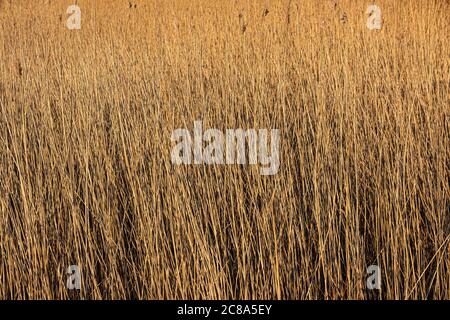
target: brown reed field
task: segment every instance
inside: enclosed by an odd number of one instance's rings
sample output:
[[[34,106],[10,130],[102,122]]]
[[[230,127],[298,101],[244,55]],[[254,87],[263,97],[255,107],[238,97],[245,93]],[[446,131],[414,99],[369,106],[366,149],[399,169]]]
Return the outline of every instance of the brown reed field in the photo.
[[[373,1],[260,0],[145,0],[46,1],[2,0],[0,7],[0,299],[450,299],[450,180],[449,33],[450,1],[375,0],[382,11],[383,29],[368,30],[366,9]],[[195,120],[202,120],[204,128],[277,128],[280,133],[280,165],[277,175],[262,176],[255,165],[176,165],[171,162],[172,132],[180,127],[192,130]],[[66,7],[75,3],[81,8],[81,30],[68,30]],[[78,264],[81,274],[81,290],[66,289],[67,267]],[[367,267],[379,265],[381,284],[379,291],[366,289]]]

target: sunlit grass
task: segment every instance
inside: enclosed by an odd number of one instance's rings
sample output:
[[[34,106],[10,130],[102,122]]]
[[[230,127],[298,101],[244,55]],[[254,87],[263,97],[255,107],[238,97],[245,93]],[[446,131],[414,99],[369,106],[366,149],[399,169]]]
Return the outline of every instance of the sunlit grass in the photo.
[[[449,76],[449,4],[444,1],[375,1],[382,10],[384,25],[380,32],[367,30],[365,10],[372,1],[337,1],[337,7],[326,1],[209,1],[205,0],[131,1],[137,6],[129,9],[129,1],[80,1],[82,30],[67,30],[64,26],[68,1],[13,1],[3,1],[0,15],[0,299],[48,298],[245,299],[376,299],[450,299]],[[196,119],[209,128],[278,128],[281,134],[281,163],[278,175],[263,177],[255,166],[172,166],[170,159],[172,130],[192,127]],[[67,266],[76,264],[82,268],[82,290],[76,294],[65,289]],[[366,268],[374,263],[382,270],[382,289],[378,292],[366,290]]]

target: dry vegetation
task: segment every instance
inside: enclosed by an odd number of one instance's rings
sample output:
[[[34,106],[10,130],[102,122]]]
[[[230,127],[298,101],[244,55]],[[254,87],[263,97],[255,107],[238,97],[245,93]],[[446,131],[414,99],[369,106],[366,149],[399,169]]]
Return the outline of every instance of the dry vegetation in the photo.
[[[77,1],[82,10],[82,29],[69,31],[64,26],[69,1],[2,1],[0,21],[0,299],[48,298],[117,299],[121,298],[172,299],[180,298],[369,299],[450,299],[450,190],[449,25],[450,5],[448,1],[375,1],[382,9],[384,24],[382,31],[367,31],[365,11],[370,1],[338,1],[336,8],[328,1],[302,0],[258,1],[164,0],[134,1],[131,9],[127,1]],[[192,128],[194,120],[202,120],[206,128],[279,128],[281,132],[281,167],[277,176],[259,176],[258,166],[172,166],[170,133],[177,128]],[[74,263],[82,267],[82,290],[76,294],[65,289],[66,268]],[[382,290],[369,292],[366,288],[366,268],[373,263],[382,267]]]

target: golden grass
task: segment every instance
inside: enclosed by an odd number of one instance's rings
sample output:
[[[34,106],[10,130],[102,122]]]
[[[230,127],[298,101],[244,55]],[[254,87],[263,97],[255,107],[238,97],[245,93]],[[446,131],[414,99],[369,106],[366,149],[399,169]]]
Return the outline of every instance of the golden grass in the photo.
[[[302,0],[283,1],[133,0],[137,7],[130,9],[127,1],[77,1],[82,11],[82,30],[67,30],[64,26],[69,1],[2,1],[0,19],[0,298],[167,299],[317,299],[450,299],[450,188],[449,27],[450,5],[448,1],[378,0],[385,24],[380,32],[367,30],[365,11],[371,1],[339,1],[335,10],[329,1]],[[202,120],[206,128],[279,128],[281,133],[281,166],[277,176],[260,176],[256,166],[172,166],[170,133],[176,128],[192,128],[194,120]],[[75,263],[82,268],[82,289],[76,293],[66,290],[66,268]],[[382,290],[366,290],[366,268],[375,263],[382,270]],[[339,22],[344,12],[348,20],[344,25]]]

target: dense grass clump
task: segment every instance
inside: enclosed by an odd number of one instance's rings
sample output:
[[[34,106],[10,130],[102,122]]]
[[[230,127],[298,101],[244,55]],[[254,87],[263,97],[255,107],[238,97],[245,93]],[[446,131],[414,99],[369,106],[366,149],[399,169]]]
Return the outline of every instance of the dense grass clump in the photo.
[[[450,189],[449,26],[450,6],[448,1],[377,0],[383,15],[383,30],[367,30],[365,9],[373,1],[258,1],[164,0],[104,1],[78,1],[82,14],[82,30],[69,30],[64,26],[70,1],[3,1],[0,11],[0,299],[167,299],[450,299]],[[172,165],[170,155],[172,130],[192,127],[195,120],[201,120],[206,128],[272,128],[280,130],[280,171],[274,176],[261,176],[256,165]],[[82,276],[82,290],[75,292],[66,290],[67,266],[80,265]],[[382,290],[366,290],[367,266],[380,266]]]

